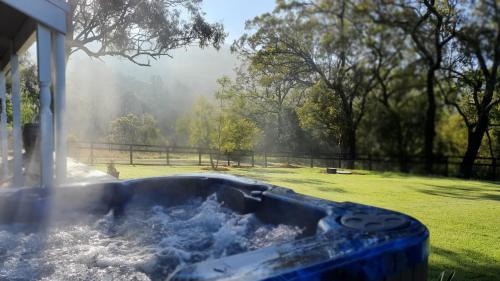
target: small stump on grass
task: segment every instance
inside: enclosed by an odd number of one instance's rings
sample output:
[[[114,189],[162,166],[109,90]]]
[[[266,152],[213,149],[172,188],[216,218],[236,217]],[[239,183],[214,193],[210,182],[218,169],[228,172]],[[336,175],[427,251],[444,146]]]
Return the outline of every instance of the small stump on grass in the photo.
[[[337,173],[337,169],[335,168],[326,168],[326,173],[329,174],[335,174]]]

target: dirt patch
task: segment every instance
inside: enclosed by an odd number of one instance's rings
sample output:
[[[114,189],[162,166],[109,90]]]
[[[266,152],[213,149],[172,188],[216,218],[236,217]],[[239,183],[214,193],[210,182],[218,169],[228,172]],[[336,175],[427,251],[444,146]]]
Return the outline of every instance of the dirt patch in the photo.
[[[273,165],[273,168],[300,168],[300,167],[295,165],[289,164],[279,164],[277,165]]]

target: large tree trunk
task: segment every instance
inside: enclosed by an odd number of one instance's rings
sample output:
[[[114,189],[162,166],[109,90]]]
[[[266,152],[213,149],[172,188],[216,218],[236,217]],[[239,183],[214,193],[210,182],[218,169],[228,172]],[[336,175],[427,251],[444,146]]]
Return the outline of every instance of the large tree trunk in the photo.
[[[479,116],[477,124],[474,128],[469,128],[468,133],[468,139],[467,148],[461,163],[459,171],[459,176],[465,178],[471,178],[473,170],[473,165],[477,156],[480,147],[484,136],[488,127],[489,121],[489,115],[490,111],[486,109],[484,105]],[[490,82],[486,89],[483,101],[483,104],[489,105],[494,90],[494,82]]]
[[[346,161],[348,170],[349,169],[354,169],[354,164],[356,157],[356,128],[353,126],[348,126],[350,127],[346,128],[346,132],[344,140],[344,146],[345,146],[344,150],[346,153],[347,161]]]
[[[459,172],[459,176],[467,179],[472,176],[473,168],[474,163],[478,152],[482,142],[482,139],[486,131],[487,125],[488,120],[486,120],[484,124],[479,124],[475,129],[469,130],[467,148],[461,163]]]
[[[426,88],[427,96],[427,105],[425,125],[425,140],[424,145],[425,167],[425,171],[428,173],[432,173],[433,169],[434,158],[433,149],[435,134],[436,105],[435,97],[434,92],[434,81],[435,79],[434,74],[435,70],[433,66],[427,73],[427,90]]]
[[[397,134],[398,140],[397,139],[398,147],[398,156],[400,172],[407,173],[409,172],[408,157],[406,151],[404,139],[403,135],[401,131],[400,125],[398,123],[398,136]]]

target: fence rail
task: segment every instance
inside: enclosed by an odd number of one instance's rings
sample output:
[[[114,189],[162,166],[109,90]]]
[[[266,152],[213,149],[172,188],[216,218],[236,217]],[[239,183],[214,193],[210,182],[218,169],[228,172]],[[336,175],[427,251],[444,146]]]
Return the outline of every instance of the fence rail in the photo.
[[[406,158],[375,155],[360,155],[353,159],[344,154],[332,154],[312,152],[308,153],[274,152],[242,150],[226,153],[206,148],[198,148],[178,146],[167,146],[136,144],[123,144],[99,142],[71,142],[69,146],[69,154],[80,161],[90,164],[106,164],[113,162],[118,164],[141,165],[189,165],[210,166],[212,161],[220,166],[231,166],[229,165],[252,167],[256,166],[265,167],[331,167],[344,168],[352,166],[356,169],[383,171],[404,171],[417,174],[424,173],[425,159],[417,156],[405,157]],[[500,174],[498,165],[500,158],[477,157],[474,165],[473,174],[475,178],[497,180]],[[445,176],[457,176],[461,160],[461,156],[441,156],[435,158],[434,167],[434,174]]]

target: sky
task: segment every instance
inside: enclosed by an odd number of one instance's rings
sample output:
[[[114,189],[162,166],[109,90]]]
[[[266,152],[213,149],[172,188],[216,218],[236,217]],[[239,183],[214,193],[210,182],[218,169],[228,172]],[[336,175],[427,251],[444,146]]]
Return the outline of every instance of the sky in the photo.
[[[215,21],[223,23],[226,30],[229,34],[226,42],[230,44],[236,39],[243,34],[246,20],[252,19],[257,16],[266,12],[271,12],[275,6],[275,0],[204,0],[202,7],[206,14],[207,18],[211,21]]]

